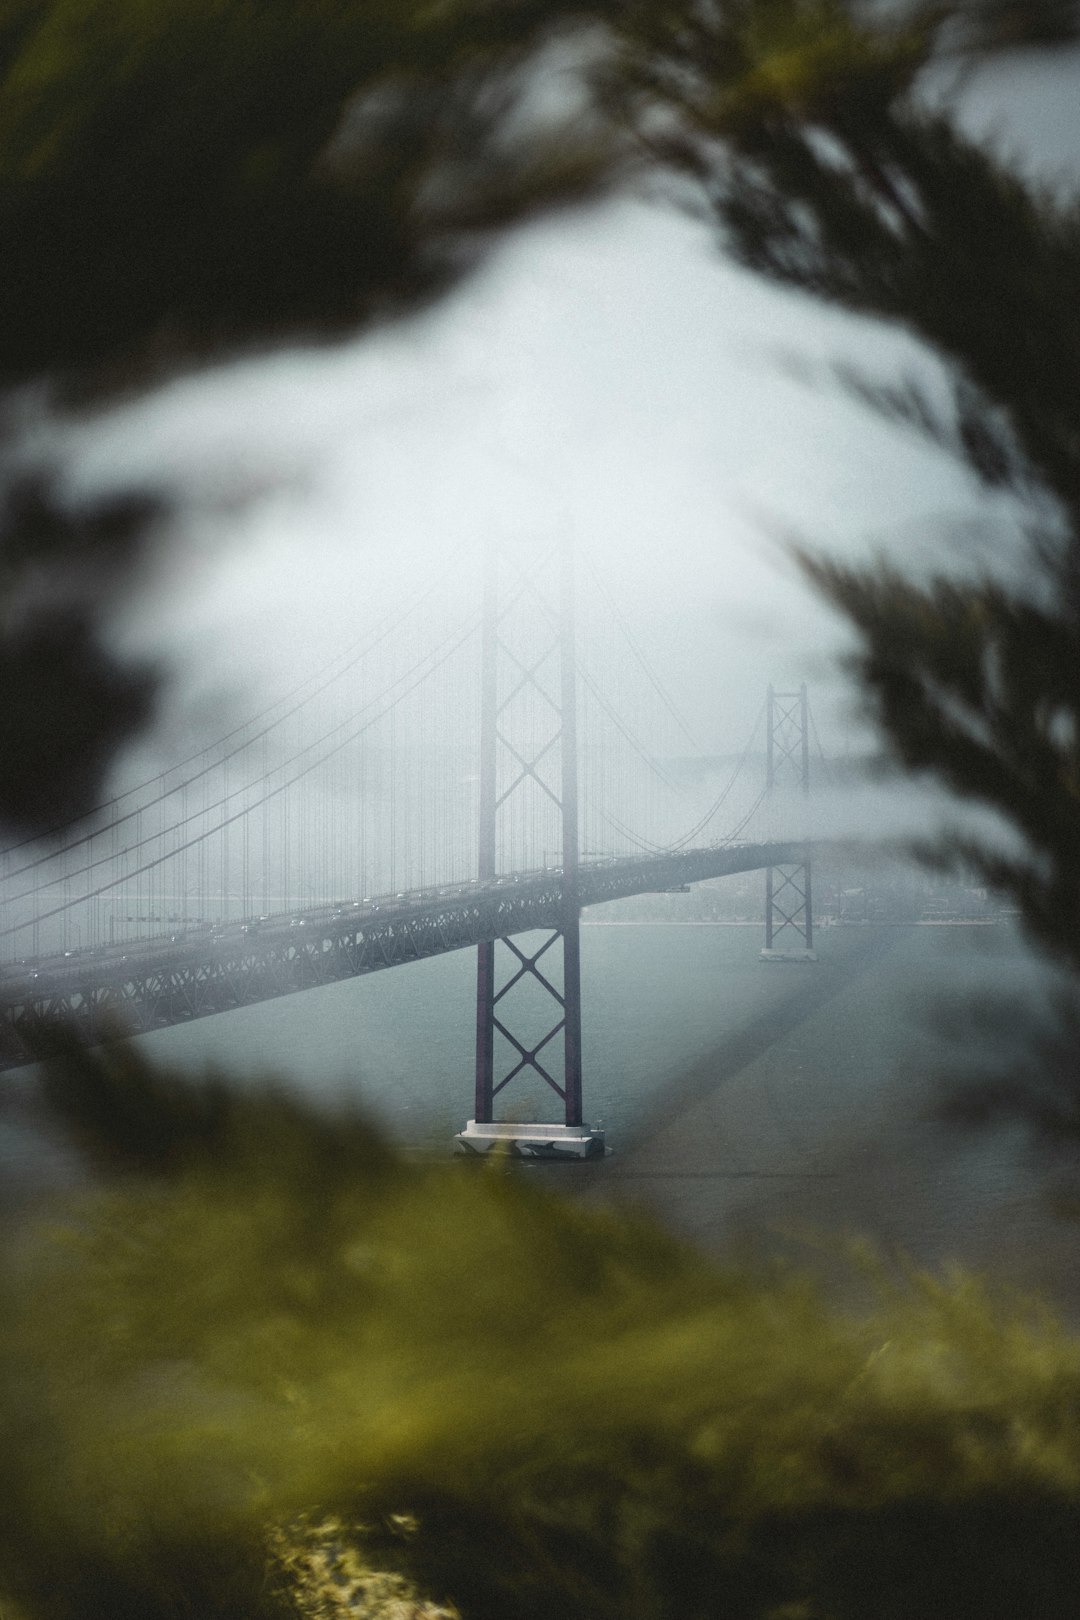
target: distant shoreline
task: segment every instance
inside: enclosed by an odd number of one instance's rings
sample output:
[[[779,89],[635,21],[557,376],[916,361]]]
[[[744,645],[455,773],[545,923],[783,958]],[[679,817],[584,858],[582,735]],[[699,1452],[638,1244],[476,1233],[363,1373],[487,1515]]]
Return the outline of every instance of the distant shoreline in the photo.
[[[614,920],[589,918],[583,915],[580,926],[622,928],[646,927],[695,928],[743,928],[764,929],[764,919],[756,921],[737,921],[690,919],[683,921],[667,919]],[[845,930],[869,927],[975,927],[980,928],[1000,926],[1006,919],[993,918],[947,919],[875,920],[870,922],[815,923],[815,929],[829,931],[835,928]]]

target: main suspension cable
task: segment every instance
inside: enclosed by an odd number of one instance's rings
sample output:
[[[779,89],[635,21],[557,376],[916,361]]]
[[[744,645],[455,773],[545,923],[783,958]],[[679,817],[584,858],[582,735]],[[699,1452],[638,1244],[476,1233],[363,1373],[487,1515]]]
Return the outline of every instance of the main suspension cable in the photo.
[[[313,761],[288,780],[247,804],[240,810],[152,861],[95,890],[74,898],[57,908],[40,914],[36,920],[40,922],[97,896],[152,869],[200,843],[275,797],[282,790],[300,780],[361,735],[414,691],[476,633],[478,620],[474,619],[464,633],[456,638],[448,651],[373,718],[351,733],[319,759]],[[280,771],[287,770],[306,755],[329,741],[354,721],[351,716],[300,749],[288,759],[280,761],[260,778],[224,795],[211,805],[201,807],[187,816],[127,846],[117,854],[123,856],[152,844],[225,807]],[[100,867],[114,862],[118,856],[110,853],[95,858],[73,871],[63,874],[64,882],[87,875]],[[435,656],[429,653],[401,675],[374,702],[379,702]],[[9,905],[34,896],[40,889],[36,886],[7,897]],[[1,938],[30,924],[24,923],[0,931]]]
[[[697,753],[703,752],[700,741],[692,731],[657,676],[633,635],[625,617],[605,585],[591,558],[586,558],[588,566],[600,592],[612,613],[636,660],[659,697]]]
[[[728,781],[710,808],[688,833],[670,847],[673,851],[684,848],[699,835],[718,812],[734,787],[749,757],[765,712],[764,702],[759,710],[747,742]]]
[[[402,612],[383,621],[382,629],[357,639],[284,695],[219,738],[119,794],[51,828],[6,846],[0,853],[8,855],[69,830],[98,814],[166,781],[168,777],[221,748],[289,702],[294,705],[255,734],[187,778],[176,781],[130,811],[92,829],[67,844],[51,850],[4,875],[8,880],[64,855],[188,787],[262,739],[320,695],[386,641],[450,577],[463,548],[459,546],[449,565]],[[326,673],[344,659],[349,660],[331,676]],[[319,683],[304,698],[298,696],[313,682]]]

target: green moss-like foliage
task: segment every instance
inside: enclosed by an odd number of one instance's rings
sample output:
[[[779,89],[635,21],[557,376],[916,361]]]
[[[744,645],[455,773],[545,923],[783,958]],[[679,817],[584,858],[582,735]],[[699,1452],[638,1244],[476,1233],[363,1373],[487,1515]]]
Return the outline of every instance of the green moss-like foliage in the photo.
[[[758,1617],[762,1620],[912,1620],[916,1616],[1073,1616],[1080,1568],[1080,1348],[1044,1313],[959,1275],[946,1282],[861,1261],[874,1300],[860,1315],[835,1310],[806,1276],[723,1271],[640,1219],[550,1196],[506,1165],[406,1163],[362,1120],[325,1120],[270,1090],[244,1094],[157,1077],[125,1055],[58,1064],[51,1098],[115,1174],[8,1237],[0,1287],[0,1584],[24,1620],[361,1614],[431,1614],[451,1604],[468,1620]]]

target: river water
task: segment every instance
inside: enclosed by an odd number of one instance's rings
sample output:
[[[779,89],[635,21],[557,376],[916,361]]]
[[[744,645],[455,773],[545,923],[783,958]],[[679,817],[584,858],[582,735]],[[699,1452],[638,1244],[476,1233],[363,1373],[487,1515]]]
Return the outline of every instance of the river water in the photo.
[[[820,930],[817,965],[764,963],[756,927],[585,924],[582,929],[585,1117],[604,1124],[612,1154],[601,1166],[538,1166],[529,1171],[559,1184],[640,1200],[699,1242],[718,1249],[749,1232],[858,1231],[936,1265],[956,1257],[1049,1290],[1071,1310],[1080,1293],[1075,1226],[1053,1213],[1072,1183],[1033,1158],[1023,1131],[1008,1128],[982,1136],[947,1131],[926,1116],[942,1069],[992,1060],[992,1042],[963,1016],[973,996],[1038,998],[1042,971],[1007,927],[851,927]],[[247,1080],[270,1074],[324,1104],[360,1099],[410,1146],[442,1149],[472,1112],[475,952],[465,950],[141,1037],[147,1054],[191,1072],[218,1065]],[[0,1162],[10,1181],[63,1170],[63,1156],[47,1153],[11,1107],[0,1112]],[[508,1118],[557,1118],[536,1080],[508,1092]],[[27,1093],[28,1080],[0,1078],[10,1098]]]

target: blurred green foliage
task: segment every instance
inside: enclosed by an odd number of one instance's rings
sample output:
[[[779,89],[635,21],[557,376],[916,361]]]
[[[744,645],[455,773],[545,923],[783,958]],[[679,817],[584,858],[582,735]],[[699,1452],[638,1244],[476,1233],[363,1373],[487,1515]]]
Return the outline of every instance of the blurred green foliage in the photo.
[[[846,662],[891,763],[992,814],[923,844],[918,853],[939,865],[971,872],[1013,900],[1032,939],[1074,973],[1080,968],[1080,660],[1080,197],[1075,164],[1044,181],[1036,149],[1027,155],[970,132],[963,93],[982,64],[1021,49],[1075,46],[1080,36],[1080,7],[1072,0],[960,0],[880,7],[869,0],[668,0],[628,6],[623,46],[606,82],[609,101],[659,158],[688,177],[735,259],[772,281],[910,335],[924,348],[924,362],[900,377],[849,364],[810,373],[817,383],[842,390],[962,466],[978,493],[1009,497],[968,524],[961,544],[944,521],[936,526],[944,567],[905,567],[901,540],[867,562],[838,561],[826,535],[793,546],[807,578],[854,632]],[[1065,1091],[1080,1093],[1075,1069]]]
[[[1080,1348],[1043,1312],[958,1275],[946,1282],[862,1257],[866,1308],[841,1312],[807,1277],[720,1270],[636,1217],[556,1200],[506,1166],[407,1164],[363,1120],[324,1120],[271,1091],[240,1097],[221,1081],[193,1090],[114,1050],[99,1059],[54,1058],[51,1100],[106,1179],[3,1235],[0,1298],[0,1608],[5,1620],[142,1620],[458,1610],[469,1620],[900,1620],[1074,1616],[1080,1579]],[[1055,1],[921,7],[904,16],[836,0],[731,0],[726,4],[298,4],[293,0],[0,0],[0,287],[12,318],[0,338],[0,382],[51,379],[72,400],[138,384],[193,361],[292,337],[329,337],[418,304],[453,285],[499,227],[609,179],[621,147],[588,123],[544,129],[521,118],[533,66],[570,18],[610,24],[618,62],[598,80],[604,112],[697,180],[736,254],[764,275],[917,332],[949,367],[949,409],[908,385],[845,377],[867,402],[961,458],[979,481],[1029,501],[1042,597],[1032,605],[984,582],[970,591],[806,563],[864,639],[857,670],[899,758],[1010,814],[1034,859],[994,878],[1012,886],[1041,940],[1075,962],[1077,851],[1078,265],[1077,207],[1032,187],[915,94],[926,62],[1076,35],[1076,8]],[[6,606],[50,558],[69,583],[104,573],[77,621],[86,630],[138,551],[126,510],[95,528],[15,483],[6,509]],[[9,747],[3,815],[41,826],[69,774]],[[85,802],[116,739],[150,711],[149,684],[135,680],[121,733],[85,737],[98,754],[70,794]],[[17,739],[51,734],[35,680]],[[25,646],[12,643],[4,694],[13,712]]]
[[[349,1590],[361,1615],[419,1592],[473,1620],[707,1616],[909,1620],[914,1616],[1072,1616],[1080,1554],[1080,1347],[1038,1306],[999,1297],[971,1276],[941,1280],[861,1256],[866,1308],[842,1312],[805,1276],[720,1269],[634,1215],[556,1198],[506,1164],[405,1162],[361,1119],[323,1119],[269,1089],[241,1096],[156,1075],[119,1049],[55,1067],[51,1097],[109,1175],[7,1235],[0,1286],[0,1586],[23,1620],[330,1614]],[[90,1069],[107,1114],[81,1103]]]
[[[521,128],[521,101],[538,58],[581,8],[558,0],[452,0],[439,5],[410,0],[3,0],[0,4],[0,302],[14,314],[0,333],[0,385],[43,377],[89,394],[258,343],[346,332],[445,289],[476,259],[487,230],[579,193],[599,178],[598,135],[567,119]]]
[[[1075,0],[935,0],[885,8],[868,0],[94,0],[0,0],[0,609],[0,679],[5,693],[0,825],[35,834],[86,811],[103,795],[110,759],[151,718],[163,671],[120,664],[99,632],[133,578],[170,502],[152,490],[89,506],[66,491],[52,464],[8,458],[28,398],[66,409],[148,386],[178,371],[289,342],[329,342],[421,307],[455,287],[511,225],[596,195],[651,166],[692,174],[736,255],[757,271],[858,310],[909,324],[956,369],[953,412],[878,385],[863,393],[955,448],[986,481],[1041,482],[1076,515],[1076,211],[1055,209],[920,100],[923,71],[1023,47],[1075,41],[1080,23]],[[874,661],[858,669],[875,704]],[[964,790],[988,797],[976,778]]]
[[[151,386],[179,372],[281,345],[339,340],[422,307],[459,284],[512,224],[596,194],[618,173],[614,141],[569,89],[568,38],[605,7],[568,0],[54,0],[0,0],[0,530],[0,711],[5,770],[0,778],[0,827],[41,835],[101,800],[114,754],[151,719],[163,670],[118,659],[101,631],[134,581],[176,498],[148,488],[96,499],[73,496],[39,434],[28,452],[19,435],[44,404],[57,416]]]

